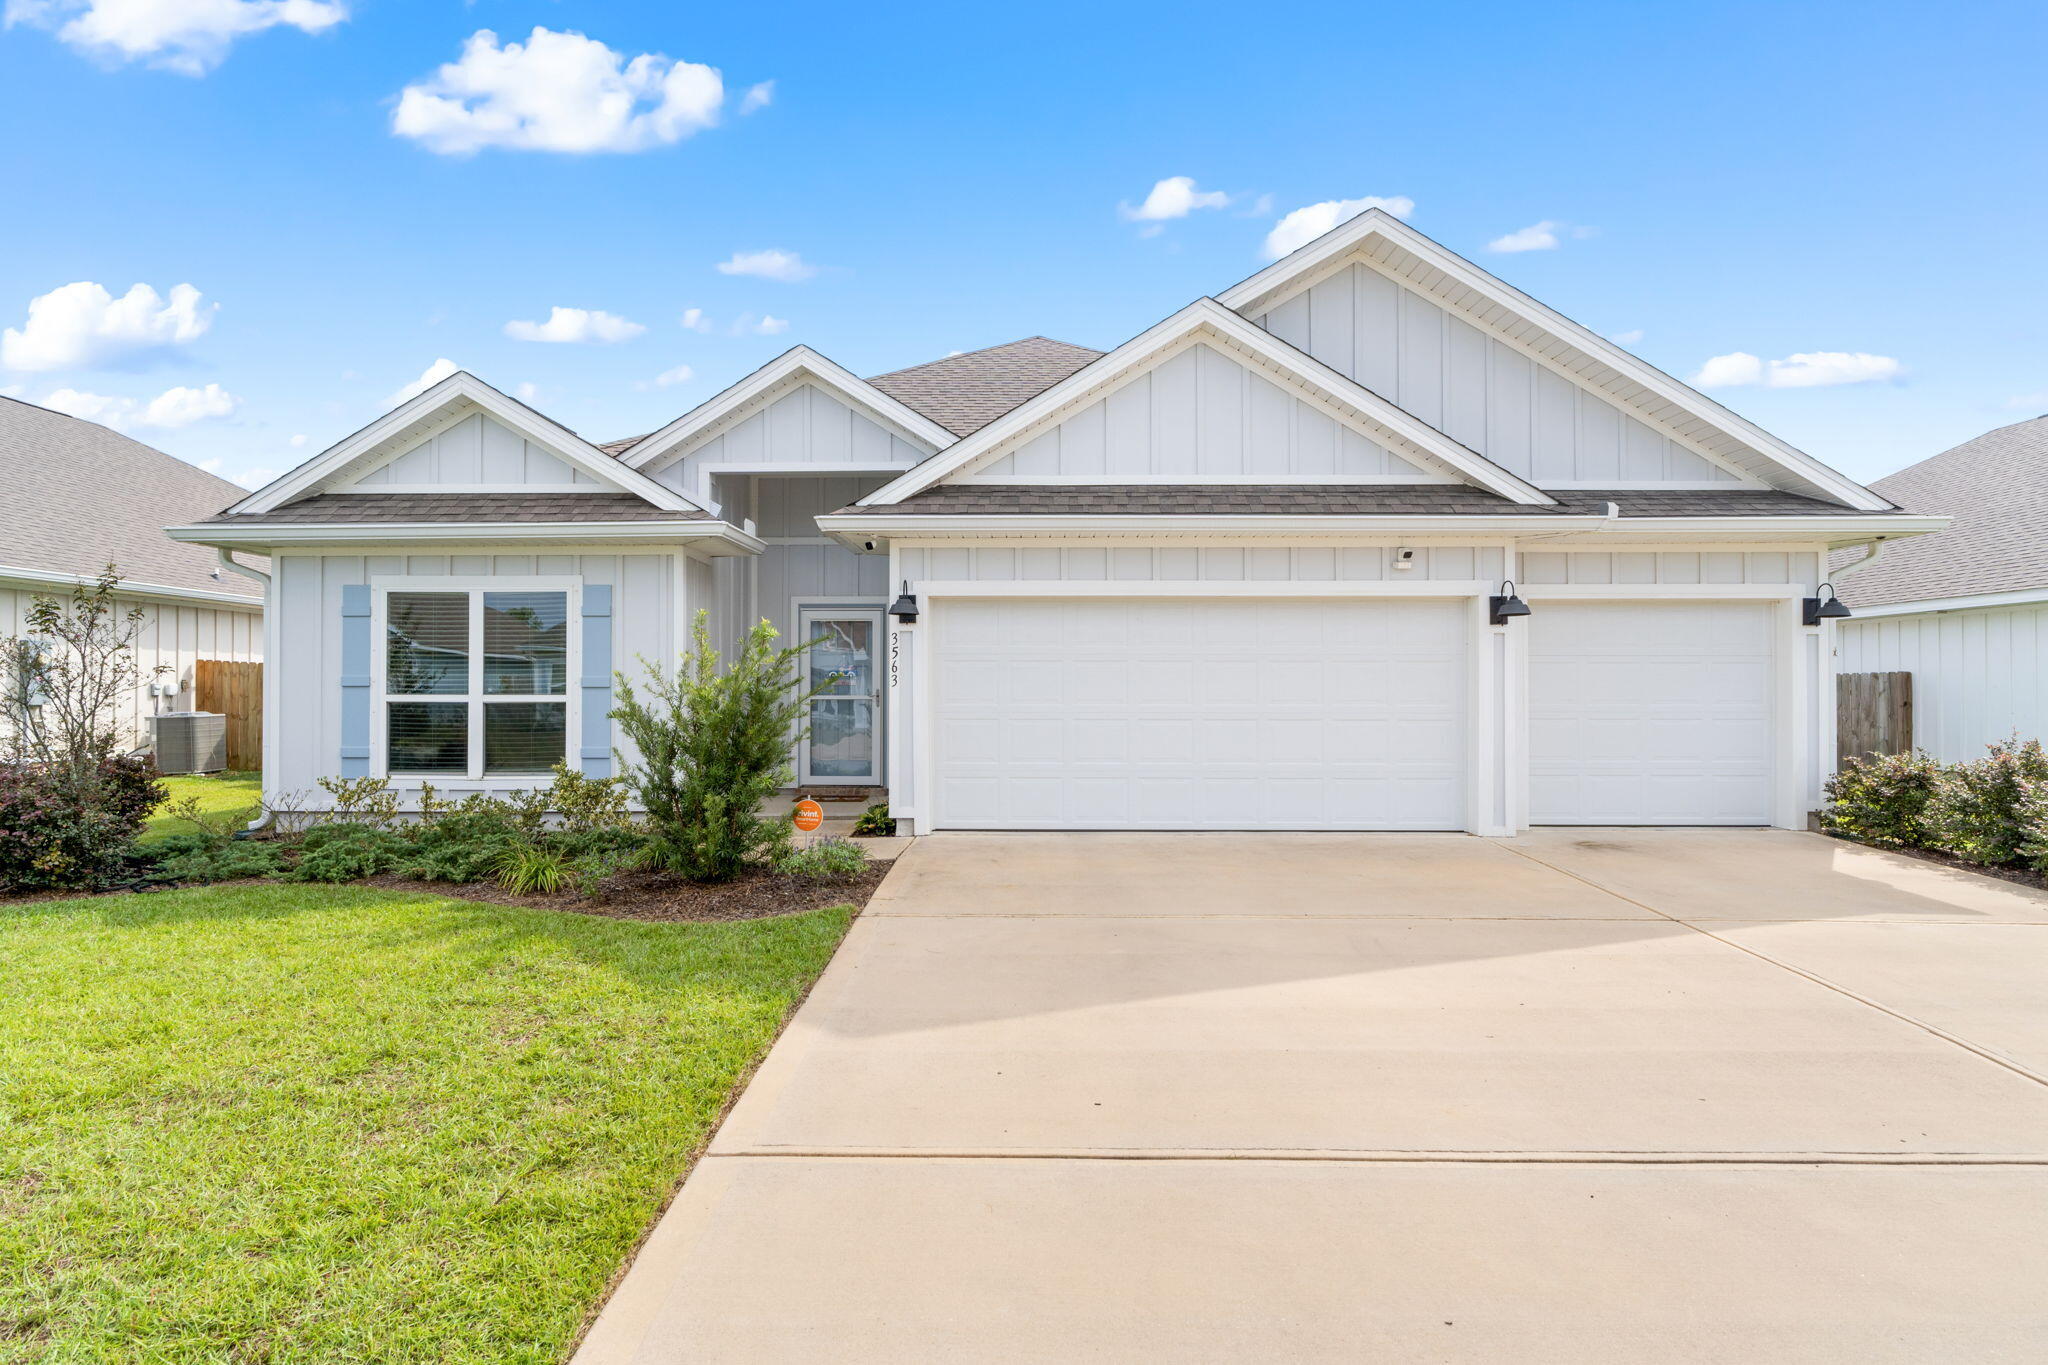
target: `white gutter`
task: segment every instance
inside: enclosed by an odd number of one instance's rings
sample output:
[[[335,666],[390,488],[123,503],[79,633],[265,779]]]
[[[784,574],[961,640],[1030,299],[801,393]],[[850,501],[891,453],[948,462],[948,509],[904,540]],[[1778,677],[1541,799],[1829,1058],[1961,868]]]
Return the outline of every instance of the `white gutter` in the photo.
[[[1622,517],[1611,515],[1549,514],[1517,515],[1084,515],[980,515],[950,514],[889,516],[875,513],[821,516],[815,519],[820,529],[844,541],[910,536],[941,538],[956,535],[1081,535],[1214,534],[1247,536],[1330,535],[1492,535],[1533,532],[1549,537],[1595,533],[1754,539],[1761,533],[1789,538],[1864,541],[1881,529],[1889,537],[1927,533],[1946,528],[1948,517],[1889,514],[1674,517]]]
[[[176,542],[240,548],[335,543],[374,543],[433,540],[476,541],[525,540],[675,542],[709,540],[731,545],[740,553],[760,553],[766,542],[725,522],[699,519],[669,522],[362,523],[284,524],[237,526],[219,523],[166,527],[166,535]]]
[[[230,548],[223,546],[217,549],[218,559],[223,568],[261,584],[267,593],[272,580],[269,574],[240,563],[233,558],[233,552]]]
[[[1966,610],[2032,605],[2048,603],[2048,586],[2007,592],[1905,602],[1865,607],[1853,607],[1853,620],[1921,614],[1943,613]]]
[[[1877,561],[1884,551],[1887,542],[1885,537],[1876,537],[1866,545],[1868,552],[1863,558],[1826,574],[1825,579],[1831,584],[1853,573],[1861,571]]]
[[[255,611],[262,609],[262,602],[245,594],[150,583],[121,579],[115,590],[117,596],[158,597],[194,601]],[[98,575],[77,574],[6,566],[0,566],[0,580],[13,580],[35,585],[67,587],[90,586],[98,582]]]

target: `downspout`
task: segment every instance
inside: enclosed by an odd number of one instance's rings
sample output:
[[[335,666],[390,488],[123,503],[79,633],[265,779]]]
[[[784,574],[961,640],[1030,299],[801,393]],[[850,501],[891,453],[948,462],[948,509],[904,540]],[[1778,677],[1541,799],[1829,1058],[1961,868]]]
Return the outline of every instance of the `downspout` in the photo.
[[[256,582],[264,588],[266,616],[273,607],[269,590],[272,582],[271,575],[235,561],[231,548],[217,547],[218,560],[223,568]],[[276,812],[265,804],[260,808],[258,816],[233,837],[240,838],[269,829],[276,821]]]
[[[1831,582],[1835,582],[1851,573],[1860,571],[1868,567],[1879,559],[1888,543],[1885,537],[1880,536],[1860,544],[1869,551],[1864,557],[1840,568],[1830,571],[1825,577]]]

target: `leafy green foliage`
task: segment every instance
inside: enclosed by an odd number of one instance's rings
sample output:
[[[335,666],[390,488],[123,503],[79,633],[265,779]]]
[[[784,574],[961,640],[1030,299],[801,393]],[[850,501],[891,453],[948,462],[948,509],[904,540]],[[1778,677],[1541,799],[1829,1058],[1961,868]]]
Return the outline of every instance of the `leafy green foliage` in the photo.
[[[409,850],[409,842],[401,833],[372,824],[343,823],[319,825],[308,831],[302,840],[299,860],[285,876],[292,881],[338,883],[352,881],[397,870]]]
[[[624,777],[646,810],[651,830],[642,863],[702,881],[729,881],[750,865],[777,863],[788,844],[791,830],[785,820],[761,817],[760,809],[791,776],[787,760],[792,739],[800,739],[810,693],[799,691],[797,663],[807,645],[777,649],[775,629],[763,620],[750,632],[739,657],[723,670],[709,637],[706,612],[697,613],[692,649],[669,675],[652,668],[645,701],[623,674],[617,676],[618,706],[610,713],[639,752],[640,763],[629,765]]]
[[[558,761],[553,770],[553,781],[546,799],[562,831],[572,836],[627,830],[632,822],[628,807],[629,795],[626,781],[621,777],[593,778]]]
[[[571,880],[570,856],[558,849],[529,845],[521,845],[508,850],[496,868],[496,881],[503,889],[514,894],[553,894],[565,888]]]
[[[289,867],[285,845],[278,841],[249,839],[217,841],[204,836],[174,835],[143,847],[154,860],[153,875],[164,880],[194,884],[282,875]]]
[[[59,763],[16,763],[0,765],[0,893],[102,889],[119,881],[127,871],[130,846],[164,792],[152,760],[114,757],[82,772]]]
[[[858,836],[889,837],[896,833],[896,820],[890,815],[888,806],[885,802],[871,805],[857,818],[851,832]]]
[[[806,846],[788,850],[775,862],[776,870],[786,874],[821,881],[846,881],[858,876],[866,870],[868,863],[866,851],[848,840],[831,837],[818,840]]]
[[[398,809],[398,795],[387,786],[384,779],[366,776],[357,778],[320,777],[316,783],[332,797],[331,819],[373,824],[386,823],[396,816]]]
[[[2014,741],[1990,745],[1985,758],[1948,767],[1940,772],[1922,817],[1928,843],[1967,862],[1994,866],[2019,862],[2024,847],[2032,843],[2024,812],[2035,804],[2030,798],[2034,790],[2048,783],[2048,756],[2037,741]]]
[[[1880,847],[1920,847],[1926,843],[1925,813],[1944,768],[1924,751],[1914,750],[1908,753],[1849,759],[1824,788],[1828,803],[1821,816],[1828,831]]]

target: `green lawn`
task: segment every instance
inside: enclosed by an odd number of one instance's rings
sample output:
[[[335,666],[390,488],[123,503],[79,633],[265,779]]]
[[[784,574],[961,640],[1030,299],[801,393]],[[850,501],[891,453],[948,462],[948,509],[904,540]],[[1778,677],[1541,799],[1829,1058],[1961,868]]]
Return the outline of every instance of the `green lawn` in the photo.
[[[197,797],[204,812],[238,815],[244,821],[255,819],[261,804],[261,776],[253,772],[231,772],[206,775],[167,776],[162,780],[170,792],[166,804],[189,797]],[[148,821],[141,837],[144,841],[172,834],[196,832],[192,823],[170,813],[167,808],[160,808]]]
[[[845,909],[723,925],[653,925],[347,887],[257,886],[0,906],[0,1361],[555,1362],[711,1130],[724,1102],[833,952],[852,915]]]

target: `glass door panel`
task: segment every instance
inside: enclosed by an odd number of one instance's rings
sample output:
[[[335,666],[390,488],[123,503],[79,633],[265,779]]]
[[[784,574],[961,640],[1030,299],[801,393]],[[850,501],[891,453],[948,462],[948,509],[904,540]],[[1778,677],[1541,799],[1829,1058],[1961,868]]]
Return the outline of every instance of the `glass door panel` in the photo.
[[[804,782],[868,783],[878,780],[880,767],[880,699],[876,684],[876,649],[882,633],[881,609],[818,609],[802,610],[799,620],[801,638],[813,642],[805,657],[807,687],[824,689],[810,701],[810,733],[802,747],[799,777]]]

